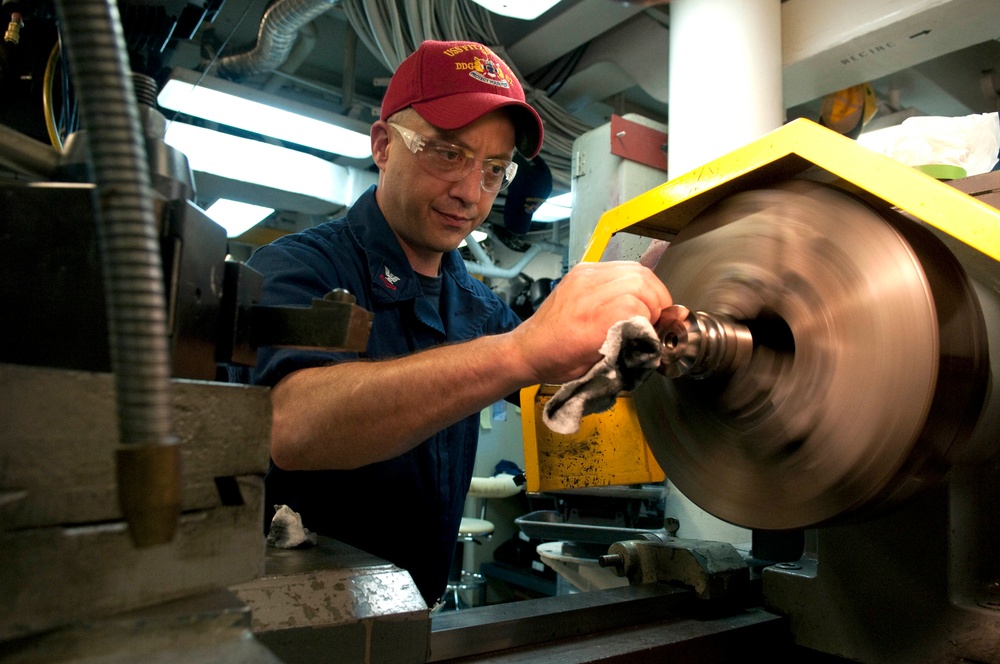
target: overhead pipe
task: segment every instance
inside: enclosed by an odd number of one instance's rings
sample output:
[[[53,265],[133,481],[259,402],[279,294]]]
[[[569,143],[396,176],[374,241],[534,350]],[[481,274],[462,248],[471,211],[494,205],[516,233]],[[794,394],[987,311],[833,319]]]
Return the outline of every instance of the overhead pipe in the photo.
[[[547,242],[535,242],[514,265],[508,268],[503,268],[496,266],[476,240],[469,236],[466,241],[471,253],[475,256],[478,262],[464,261],[469,273],[489,278],[500,278],[511,279],[518,276],[537,255],[544,251],[562,255],[566,248],[561,245],[554,244]]]
[[[261,73],[273,72],[286,61],[300,31],[306,25],[336,5],[339,0],[277,0],[265,12],[259,25],[257,44],[250,50],[243,53],[220,57],[216,63],[218,75],[227,78],[239,78]],[[212,63],[205,62],[206,67]]]
[[[147,154],[118,9],[115,0],[60,0],[56,3],[64,49],[72,75],[92,163],[97,189],[97,231],[105,285],[112,370],[114,374],[120,444],[116,453],[119,502],[135,546],[144,547],[169,542],[174,538],[180,510],[180,449],[171,431],[170,359],[163,274]]]

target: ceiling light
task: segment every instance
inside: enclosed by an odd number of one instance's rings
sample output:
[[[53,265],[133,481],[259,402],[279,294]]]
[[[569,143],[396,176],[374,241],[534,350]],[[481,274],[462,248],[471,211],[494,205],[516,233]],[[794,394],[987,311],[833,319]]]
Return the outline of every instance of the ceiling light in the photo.
[[[535,19],[560,1],[558,0],[473,0],[479,5],[494,13],[518,19],[529,20]]]
[[[572,209],[572,192],[549,198],[532,214],[532,222],[554,222],[570,218]]]
[[[205,211],[206,215],[225,229],[229,238],[239,236],[269,216],[274,210],[270,208],[228,199],[219,199]]]
[[[261,185],[326,199],[335,191],[338,172],[335,164],[305,153],[178,122],[173,122],[168,125],[164,141],[186,155],[192,170],[210,173],[240,182]]]
[[[184,153],[192,170],[216,175],[239,182],[264,186],[320,199],[341,202],[340,192],[351,183],[343,182],[345,172],[349,175],[351,171],[330,162],[297,150],[293,150],[178,122],[171,122],[163,141]]]
[[[334,214],[353,204],[366,190],[377,183],[377,174],[365,169],[341,165],[304,152],[178,122],[172,122],[167,125],[164,141],[185,155],[194,174],[198,193],[203,199],[230,198],[258,204],[280,210],[312,214]]]
[[[344,116],[285,99],[225,80],[184,69],[175,69],[158,95],[158,103],[163,108],[300,145],[353,158],[371,158],[369,125]]]

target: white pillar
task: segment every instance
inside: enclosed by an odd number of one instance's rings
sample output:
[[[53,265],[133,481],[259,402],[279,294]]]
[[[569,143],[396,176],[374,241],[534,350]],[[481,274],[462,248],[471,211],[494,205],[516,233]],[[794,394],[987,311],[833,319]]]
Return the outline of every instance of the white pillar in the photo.
[[[784,119],[782,95],[781,0],[673,0],[670,6],[668,178],[672,179],[746,144],[781,125]]]
[[[779,127],[784,121],[782,94],[781,0],[673,0],[670,5],[668,179],[672,179],[742,146]],[[679,537],[749,544],[750,532],[726,523],[702,511],[669,483],[670,469],[664,468],[668,478],[667,516],[676,516],[680,522]]]

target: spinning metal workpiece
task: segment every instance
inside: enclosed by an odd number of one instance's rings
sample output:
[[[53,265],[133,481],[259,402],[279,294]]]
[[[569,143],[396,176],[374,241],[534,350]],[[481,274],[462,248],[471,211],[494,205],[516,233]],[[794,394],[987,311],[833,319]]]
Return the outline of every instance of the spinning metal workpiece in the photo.
[[[621,395],[612,411],[583,419],[579,440],[566,440],[543,430],[538,414],[547,393],[538,387],[522,392],[529,491],[623,482],[621,473],[589,473],[607,458],[643,459],[648,452],[680,491],[707,512],[739,526],[768,530],[794,529],[861,519],[937,483],[956,462],[989,453],[991,421],[989,337],[996,325],[994,275],[1000,256],[1000,213],[996,208],[806,120],[796,120],[744,147],[647,192],[603,214],[582,259],[592,261],[623,255],[623,247],[648,247],[648,237],[670,242],[655,270],[674,298],[690,310],[684,322],[657,331],[664,343],[662,368],[634,392]],[[627,482],[659,481],[652,471],[645,479],[631,474]]]
[[[667,327],[658,332],[662,343],[660,373],[671,378],[686,376],[697,378],[730,373],[746,366],[752,356],[753,340],[749,328],[728,316],[703,312],[687,312],[686,318],[673,320]]]
[[[742,526],[770,529],[805,528],[899,499],[942,474],[977,417],[986,378],[984,322],[978,304],[959,263],[929,231],[887,210],[879,211],[838,189],[806,181],[790,181],[770,188],[739,193],[712,206],[688,224],[672,242],[655,270],[677,300],[698,311],[664,338],[666,351],[679,355],[661,372],[672,378],[655,375],[633,393],[645,439],[678,488],[708,512]]]

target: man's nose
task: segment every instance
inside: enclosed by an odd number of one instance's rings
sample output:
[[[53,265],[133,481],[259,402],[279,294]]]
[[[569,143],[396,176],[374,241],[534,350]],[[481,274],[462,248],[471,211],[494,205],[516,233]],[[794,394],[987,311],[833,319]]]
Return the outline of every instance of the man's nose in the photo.
[[[452,189],[452,195],[470,204],[478,203],[483,193],[482,184],[482,172],[481,168],[473,168],[458,181],[453,184]]]

